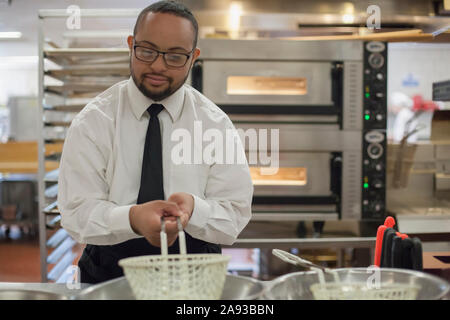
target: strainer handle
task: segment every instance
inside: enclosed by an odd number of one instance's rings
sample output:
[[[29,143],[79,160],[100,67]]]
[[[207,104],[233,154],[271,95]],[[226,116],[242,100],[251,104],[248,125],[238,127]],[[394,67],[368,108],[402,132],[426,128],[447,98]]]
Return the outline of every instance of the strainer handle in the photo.
[[[168,255],[168,248],[167,235],[165,229],[165,222],[164,217],[161,217],[161,230],[160,235],[161,251],[161,255],[164,256]]]
[[[177,222],[178,232],[179,242],[180,254],[185,255],[187,254],[186,242],[185,238],[185,234],[183,230],[183,227],[181,222],[180,217],[177,217]]]
[[[178,230],[179,244],[180,254],[185,255],[187,254],[186,241],[185,235],[181,221],[179,217],[177,217],[177,224]],[[164,217],[161,217],[161,230],[160,234],[161,250],[161,255],[166,256],[164,255],[168,255],[168,245],[167,236],[165,228],[165,222]]]

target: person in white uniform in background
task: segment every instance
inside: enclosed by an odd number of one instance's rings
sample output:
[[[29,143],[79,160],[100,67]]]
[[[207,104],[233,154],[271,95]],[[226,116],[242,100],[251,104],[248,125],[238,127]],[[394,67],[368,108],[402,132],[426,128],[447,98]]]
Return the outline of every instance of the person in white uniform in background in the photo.
[[[400,142],[406,134],[417,128],[419,123],[417,119],[413,119],[415,115],[415,111],[412,111],[414,104],[414,100],[407,95],[401,92],[395,92],[389,96],[389,109],[393,110],[394,112],[398,112],[395,118],[393,129],[393,133],[392,138],[394,142]],[[407,142],[410,143],[416,142],[418,137],[418,132],[412,134],[407,138]]]

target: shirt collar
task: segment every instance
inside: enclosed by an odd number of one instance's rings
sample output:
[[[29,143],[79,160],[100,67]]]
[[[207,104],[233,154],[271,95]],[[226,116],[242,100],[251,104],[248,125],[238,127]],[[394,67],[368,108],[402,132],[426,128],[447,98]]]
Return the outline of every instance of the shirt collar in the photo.
[[[151,104],[156,103],[162,104],[169,114],[173,123],[179,118],[182,108],[184,101],[184,85],[179,88],[178,90],[168,97],[160,101],[156,102],[146,96],[139,90],[134,81],[132,77],[130,77],[127,84],[127,90],[132,110],[136,118],[140,120]]]

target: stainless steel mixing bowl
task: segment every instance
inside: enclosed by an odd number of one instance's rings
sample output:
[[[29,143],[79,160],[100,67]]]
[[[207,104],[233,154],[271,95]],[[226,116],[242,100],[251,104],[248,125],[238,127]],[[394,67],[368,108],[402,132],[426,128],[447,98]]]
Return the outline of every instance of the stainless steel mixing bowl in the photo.
[[[82,290],[76,298],[83,300],[134,300],[135,298],[129,285],[125,277],[114,279]],[[263,284],[259,281],[252,278],[227,274],[225,283],[221,298],[223,300],[251,300],[259,298],[262,295],[264,288]]]
[[[375,269],[370,268],[345,268],[336,270],[342,283],[358,283],[370,281],[373,284],[378,279],[380,285],[387,284],[407,284],[420,286],[416,300],[434,300],[441,299],[449,293],[450,289],[450,284],[445,280],[423,272],[408,270],[384,268],[378,269],[379,274],[375,274]],[[267,288],[264,293],[263,298],[277,300],[314,300],[314,297],[310,289],[311,285],[319,282],[318,274],[314,271],[300,272],[287,274],[277,278],[266,284]],[[326,282],[330,282],[334,281],[333,275],[326,273],[325,276]]]

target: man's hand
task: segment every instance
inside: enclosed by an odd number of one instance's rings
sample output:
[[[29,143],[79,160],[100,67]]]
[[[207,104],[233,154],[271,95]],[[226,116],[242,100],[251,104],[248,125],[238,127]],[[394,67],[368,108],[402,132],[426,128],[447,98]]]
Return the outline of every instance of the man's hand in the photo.
[[[165,224],[168,242],[168,246],[171,246],[175,241],[178,235],[176,217],[180,216],[181,222],[185,214],[178,205],[177,203],[168,201],[156,200],[133,206],[132,206],[129,213],[130,225],[134,232],[145,237],[153,246],[161,247],[160,246],[161,217],[165,216]]]
[[[174,193],[169,197],[168,201],[171,202],[176,203],[181,210],[182,211],[182,215],[180,217],[181,222],[183,226],[184,229],[188,223],[189,220],[192,215],[194,208],[194,199],[192,195],[184,192],[177,192],[179,193]]]

